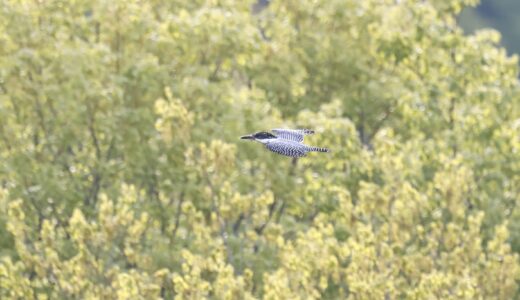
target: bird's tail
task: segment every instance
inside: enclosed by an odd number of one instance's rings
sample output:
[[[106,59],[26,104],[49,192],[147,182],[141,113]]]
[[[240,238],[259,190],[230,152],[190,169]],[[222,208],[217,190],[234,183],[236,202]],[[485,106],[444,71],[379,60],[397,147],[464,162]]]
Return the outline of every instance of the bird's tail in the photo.
[[[309,151],[320,152],[330,152],[330,149],[326,148],[316,147],[309,147]]]

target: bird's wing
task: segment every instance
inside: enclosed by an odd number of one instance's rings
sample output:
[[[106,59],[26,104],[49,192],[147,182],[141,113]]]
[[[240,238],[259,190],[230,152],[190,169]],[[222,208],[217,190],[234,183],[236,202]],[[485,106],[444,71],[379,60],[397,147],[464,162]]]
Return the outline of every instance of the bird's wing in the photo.
[[[296,144],[289,141],[278,140],[276,141],[272,141],[268,143],[265,144],[265,147],[271,151],[282,155],[293,157],[301,157],[306,155],[305,146],[303,145]]]
[[[272,129],[272,132],[278,137],[284,139],[298,142],[302,142],[304,138],[305,135],[315,134],[313,130],[305,129]]]

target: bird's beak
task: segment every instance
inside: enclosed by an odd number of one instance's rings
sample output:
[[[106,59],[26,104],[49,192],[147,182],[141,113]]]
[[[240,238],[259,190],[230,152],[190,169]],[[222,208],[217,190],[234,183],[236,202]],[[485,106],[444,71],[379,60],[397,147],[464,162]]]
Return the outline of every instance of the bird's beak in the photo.
[[[239,137],[242,139],[250,140],[254,140],[255,138],[251,135],[246,135],[244,136]]]

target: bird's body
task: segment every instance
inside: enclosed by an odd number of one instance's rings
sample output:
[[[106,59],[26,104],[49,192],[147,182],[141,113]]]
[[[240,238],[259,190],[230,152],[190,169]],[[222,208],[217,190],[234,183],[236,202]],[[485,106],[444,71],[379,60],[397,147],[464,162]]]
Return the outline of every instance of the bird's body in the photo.
[[[329,149],[309,146],[302,143],[305,135],[314,134],[314,131],[306,129],[272,129],[273,134],[268,132],[259,132],[254,134],[241,137],[243,139],[248,139],[262,143],[267,149],[278,154],[295,158],[305,156],[309,152],[330,152]]]

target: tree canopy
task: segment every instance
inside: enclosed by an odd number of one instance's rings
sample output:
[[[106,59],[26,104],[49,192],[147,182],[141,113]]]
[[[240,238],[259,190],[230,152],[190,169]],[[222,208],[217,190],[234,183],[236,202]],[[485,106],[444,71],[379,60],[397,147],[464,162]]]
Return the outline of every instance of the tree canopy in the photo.
[[[520,97],[517,79],[519,62],[498,46],[500,35],[490,29],[465,36],[456,22],[457,13],[475,0],[319,0],[315,1],[273,0],[264,9],[251,9],[255,1],[210,0],[90,1],[44,1],[6,0],[0,6],[0,298],[13,299],[389,299],[512,299],[519,296],[520,204]],[[320,133],[308,138],[309,143],[333,149],[329,154],[311,154],[295,163],[238,139],[243,134],[280,127],[313,129]]]

